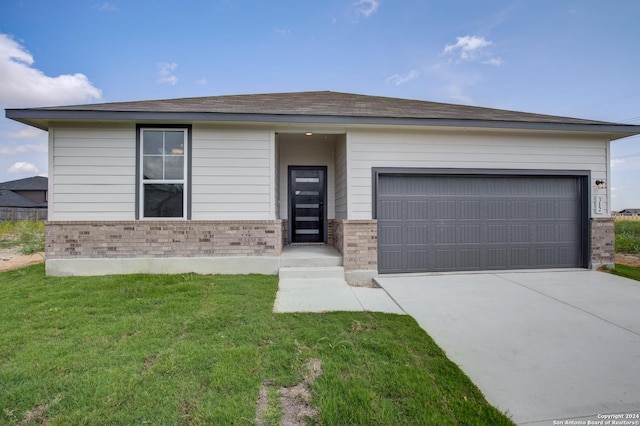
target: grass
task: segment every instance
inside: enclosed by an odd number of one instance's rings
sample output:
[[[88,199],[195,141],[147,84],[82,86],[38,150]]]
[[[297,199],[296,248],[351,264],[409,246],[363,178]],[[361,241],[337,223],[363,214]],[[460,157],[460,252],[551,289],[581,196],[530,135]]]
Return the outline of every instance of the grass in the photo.
[[[640,282],[640,268],[630,266],[621,264],[615,264],[615,268],[610,270],[611,273],[619,276],[636,280]]]
[[[615,251],[619,253],[640,254],[640,220],[615,220]]]
[[[640,255],[640,220],[628,220],[620,219],[615,221],[615,252],[619,253]],[[616,264],[614,268],[610,272],[616,275],[640,281],[640,268],[630,266],[621,264]]]
[[[126,424],[255,424],[257,394],[266,382],[269,398],[265,424],[276,425],[280,420],[277,388],[303,382],[304,366],[311,359],[321,360],[322,373],[311,385],[311,404],[320,411],[316,420],[323,425],[506,424],[513,423],[485,401],[480,392],[409,316],[369,313],[272,314],[272,307],[277,287],[277,277],[261,276],[136,275],[100,277],[45,277],[43,265],[0,274],[0,423],[61,425]]]
[[[23,220],[15,222],[8,221],[0,222],[0,248],[6,248],[19,247],[20,254],[31,254],[44,251],[45,225],[42,221]]]

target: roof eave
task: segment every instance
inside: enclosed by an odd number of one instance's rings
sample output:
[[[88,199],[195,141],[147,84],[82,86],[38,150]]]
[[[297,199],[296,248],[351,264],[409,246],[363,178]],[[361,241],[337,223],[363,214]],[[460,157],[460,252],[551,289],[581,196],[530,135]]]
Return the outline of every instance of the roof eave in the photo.
[[[611,134],[612,140],[640,134],[640,126],[611,123],[596,124],[578,123],[539,122],[473,119],[423,118],[314,115],[282,114],[237,113],[183,112],[110,111],[76,110],[12,109],[6,109],[7,118],[44,130],[48,130],[49,122],[59,120],[162,122],[170,121],[185,122],[189,121],[214,122],[296,123],[356,125],[383,125],[472,128],[557,131],[602,133]]]

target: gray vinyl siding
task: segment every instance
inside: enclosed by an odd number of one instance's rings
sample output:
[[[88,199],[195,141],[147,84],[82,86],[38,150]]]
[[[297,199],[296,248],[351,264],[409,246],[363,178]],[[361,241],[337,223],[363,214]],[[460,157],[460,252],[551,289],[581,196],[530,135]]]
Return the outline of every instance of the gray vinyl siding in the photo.
[[[384,131],[350,130],[347,135],[348,147],[348,163],[350,192],[349,197],[349,219],[372,219],[372,169],[376,167],[416,168],[511,169],[547,170],[589,170],[593,181],[608,178],[608,140],[602,137],[572,135],[560,136],[542,132],[488,131],[464,130],[436,131],[390,130]],[[609,215],[607,189],[597,192],[604,197],[606,205],[602,215]]]
[[[49,150],[50,162],[49,178],[50,182],[49,209],[49,220],[132,220],[135,216],[135,126],[131,125],[111,125],[107,128],[98,126],[74,126],[56,127],[51,130],[52,145]]]
[[[211,126],[193,125],[192,160],[192,220],[240,220],[244,219],[267,220],[275,218],[273,193],[275,177],[275,151],[271,146],[273,138],[269,130],[222,129]]]

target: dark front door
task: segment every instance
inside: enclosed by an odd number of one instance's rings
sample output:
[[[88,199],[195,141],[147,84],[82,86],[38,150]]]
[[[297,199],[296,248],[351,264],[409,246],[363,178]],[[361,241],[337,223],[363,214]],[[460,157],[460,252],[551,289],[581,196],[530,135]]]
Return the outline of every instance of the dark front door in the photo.
[[[289,166],[289,241],[293,243],[325,243],[326,205],[326,167]]]

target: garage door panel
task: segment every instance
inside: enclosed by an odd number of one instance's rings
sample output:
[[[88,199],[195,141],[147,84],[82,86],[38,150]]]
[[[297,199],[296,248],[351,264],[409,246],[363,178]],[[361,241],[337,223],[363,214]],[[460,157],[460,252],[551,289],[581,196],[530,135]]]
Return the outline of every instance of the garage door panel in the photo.
[[[509,213],[508,218],[511,220],[516,220],[520,219],[522,220],[529,219],[531,210],[531,203],[527,200],[514,200],[508,203]]]
[[[505,248],[487,248],[487,263],[488,269],[505,269],[509,264],[509,250]]]
[[[559,226],[553,222],[549,224],[540,224],[536,226],[536,242],[554,242],[559,238],[558,232]]]
[[[506,200],[499,200],[491,201],[491,200],[486,202],[487,207],[487,215],[486,220],[504,220],[508,218],[508,204]]]
[[[381,209],[380,214],[385,217],[390,218],[394,218],[396,220],[400,220],[404,219],[402,208],[403,203],[399,200],[386,200],[381,203],[380,207]]]
[[[444,201],[437,200],[433,201],[434,207],[434,214],[432,215],[434,219],[441,219],[445,220],[455,218],[456,212],[456,205],[455,201]]]
[[[472,249],[462,249],[458,251],[458,268],[461,270],[478,270],[481,266],[481,251],[477,247]]]
[[[535,218],[540,219],[552,219],[556,218],[556,203],[551,200],[541,200],[536,203],[536,214]]]
[[[428,208],[428,202],[425,200],[413,201],[415,200],[408,200],[405,207],[406,211],[406,216],[404,217],[408,220],[423,219],[427,219],[429,215]]]
[[[428,255],[426,247],[425,249],[419,250],[411,249],[407,251],[406,256],[406,263],[405,268],[409,270],[414,270],[419,269],[423,264]]]
[[[381,273],[396,272],[408,272],[569,267],[581,267],[582,231],[580,178],[571,176],[522,177],[518,176],[383,176],[379,178],[377,198],[379,257],[379,269]]]
[[[389,224],[379,227],[378,235],[378,239],[384,242],[384,247],[394,246],[398,245],[399,246],[403,244],[402,238],[403,228],[400,224],[396,225],[387,225]]]
[[[420,245],[428,245],[430,241],[429,240],[429,228],[426,223],[419,223],[417,224],[411,224],[406,227],[407,231],[407,238],[406,243],[411,246]]]
[[[383,253],[384,257],[380,259],[380,262],[385,264],[388,270],[388,273],[398,272],[402,272],[405,270],[403,266],[403,252],[400,250],[387,250]]]
[[[457,219],[463,219],[461,220],[470,219],[481,219],[480,212],[480,201],[459,201],[456,205]]]
[[[457,237],[456,241],[459,245],[468,244],[480,244],[480,225],[461,225],[457,227]]]
[[[509,226],[505,224],[495,224],[487,224],[487,236],[486,240],[488,244],[503,243],[507,243],[509,234]]]
[[[447,271],[451,270],[456,267],[456,254],[455,250],[451,249],[449,250],[439,249],[435,251],[435,259],[436,261],[433,270],[436,271]]]
[[[451,225],[435,225],[436,235],[436,244],[440,245],[445,244],[456,244],[456,229],[455,225],[451,224]]]

